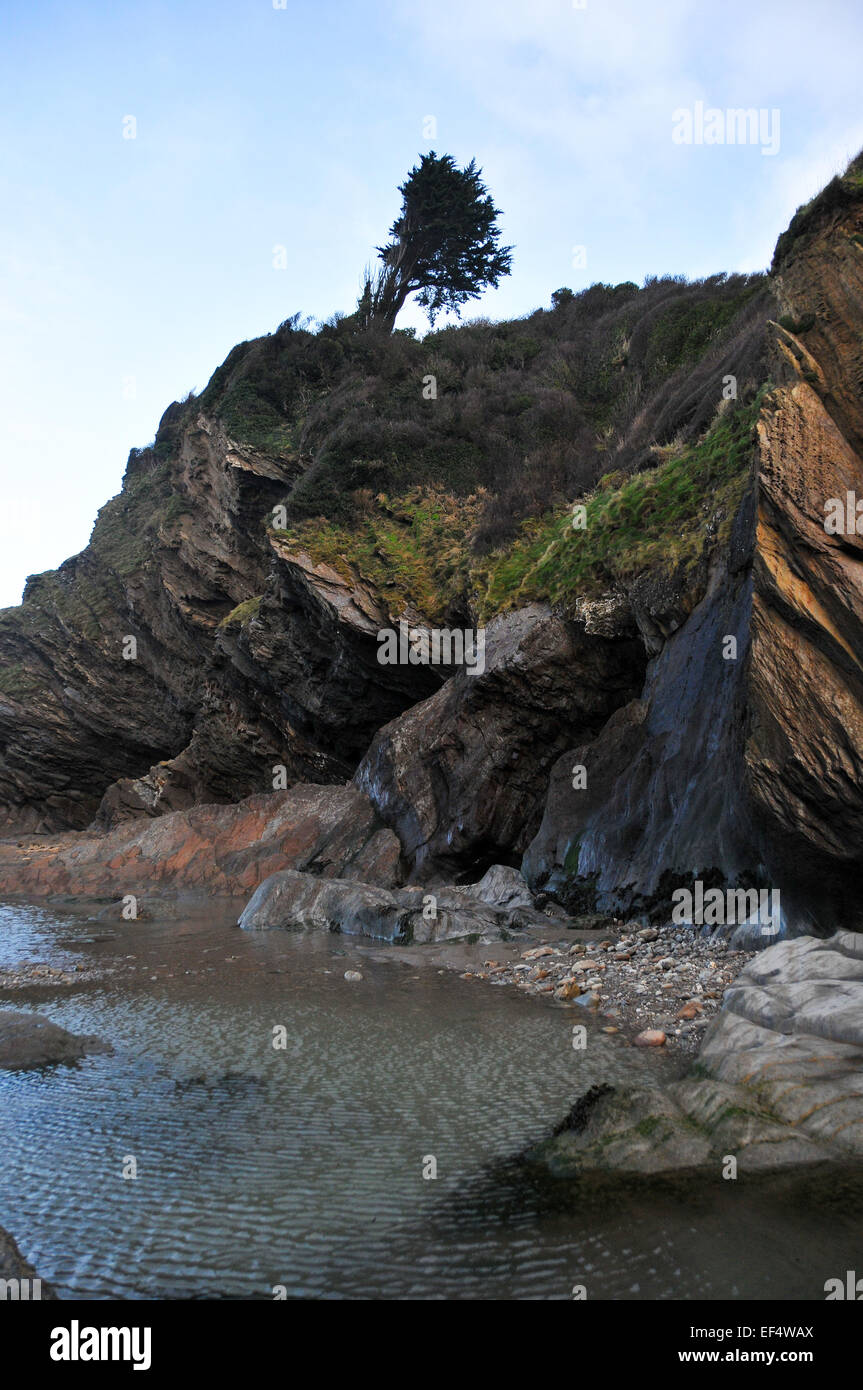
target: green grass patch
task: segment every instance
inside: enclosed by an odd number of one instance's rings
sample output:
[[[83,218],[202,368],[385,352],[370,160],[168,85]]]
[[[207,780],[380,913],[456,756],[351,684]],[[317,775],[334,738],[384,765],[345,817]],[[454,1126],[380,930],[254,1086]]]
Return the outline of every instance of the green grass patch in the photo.
[[[470,584],[470,538],[484,500],[481,492],[463,499],[438,488],[416,488],[401,497],[391,498],[384,494],[365,499],[362,511],[350,526],[321,517],[306,519],[284,531],[272,530],[273,537],[290,549],[306,551],[314,561],[329,564],[349,582],[359,577],[383,596],[394,612],[410,605],[430,620],[443,619],[450,604],[465,594]]]
[[[692,446],[665,449],[657,467],[635,474],[609,473],[581,500],[586,509],[586,528],[573,529],[571,511],[560,509],[526,520],[514,542],[481,557],[471,546],[486,498],[481,489],[465,498],[436,487],[417,487],[401,496],[365,496],[353,523],[314,516],[269,534],[289,551],[304,551],[316,562],[329,564],[350,583],[359,578],[388,601],[392,612],[411,606],[431,621],[442,620],[454,604],[467,605],[480,621],[532,601],[546,601],[567,611],[578,596],[596,596],[647,571],[658,573],[689,572],[711,545],[725,544],[747,485],[752,458],[755,424],[767,387],[750,404],[719,413],[709,431]]]
[[[219,629],[227,629],[240,627],[257,615],[262,601],[262,596],[255,596],[239,604],[219,622]]]
[[[579,595],[591,596],[626,582],[647,569],[671,574],[682,565],[688,569],[699,559],[708,543],[726,543],[734,517],[744,494],[753,452],[754,427],[767,388],[763,388],[751,405],[721,414],[700,441],[665,458],[657,467],[634,475],[616,486],[614,477],[603,479],[594,492],[583,499],[586,510],[586,528],[574,529],[570,509],[526,522],[519,537],[511,546],[489,557],[481,609],[482,617],[538,599],[566,607]]]

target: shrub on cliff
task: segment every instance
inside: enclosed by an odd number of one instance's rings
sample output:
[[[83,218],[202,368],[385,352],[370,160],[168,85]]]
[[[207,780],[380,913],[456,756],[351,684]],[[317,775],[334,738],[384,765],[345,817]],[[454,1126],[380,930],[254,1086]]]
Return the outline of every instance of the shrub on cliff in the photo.
[[[640,290],[631,283],[593,286],[519,320],[494,324],[483,319],[428,334],[420,342],[409,335],[361,331],[354,319],[335,319],[314,334],[295,315],[270,336],[239,346],[216,372],[194,408],[220,417],[231,436],[282,458],[297,478],[283,498],[292,524],[317,516],[346,527],[359,517],[358,493],[403,495],[415,488],[438,487],[457,497],[484,496],[470,544],[478,554],[508,542],[525,519],[583,494],[613,467],[630,474],[655,463],[651,445],[698,439],[713,415],[726,371],[757,385],[764,379],[763,328],[771,306],[764,276],[733,275],[687,283],[679,279],[652,279]]]

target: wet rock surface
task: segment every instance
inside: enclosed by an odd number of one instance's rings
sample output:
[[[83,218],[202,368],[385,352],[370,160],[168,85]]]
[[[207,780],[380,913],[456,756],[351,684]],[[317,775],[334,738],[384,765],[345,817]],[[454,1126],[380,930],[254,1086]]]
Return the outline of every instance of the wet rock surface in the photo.
[[[284,929],[316,929],[410,943],[476,938],[486,941],[506,939],[532,923],[543,922],[541,915],[515,901],[500,906],[464,887],[442,887],[427,895],[419,886],[391,890],[339,879],[320,879],[308,874],[286,871],[271,876],[260,885],[238,921],[242,928],[251,930]],[[502,890],[499,875],[476,886],[491,895]],[[506,877],[503,882],[503,896],[512,899],[517,891]]]
[[[569,1177],[591,1170],[651,1174],[683,1170],[712,1170],[717,1177],[725,1171],[729,1179],[743,1173],[840,1160],[840,1152],[787,1128],[748,1088],[728,1085],[711,1080],[697,1079],[664,1084],[610,1088],[588,1107],[581,1123],[570,1126],[528,1151],[524,1157],[547,1168],[554,1176]]]
[[[37,1014],[0,1010],[0,1068],[12,1071],[28,1070],[51,1065],[76,1062],[93,1053],[109,1053],[113,1050],[110,1045],[91,1035],[75,1035]]]
[[[0,1297],[0,1301],[57,1301],[57,1295],[51,1285],[40,1279],[35,1269],[25,1260],[12,1236],[0,1227],[0,1286],[4,1286],[4,1281],[12,1281],[12,1283],[5,1282],[5,1297]]]
[[[702,1065],[723,1082],[744,1085],[756,1092],[776,1115],[799,1134],[859,1155],[863,1150],[863,938],[858,933],[841,932],[826,940],[805,938],[779,943],[753,960],[729,989],[723,1010],[706,1035],[701,1056]]]
[[[643,912],[654,905],[669,915],[670,894],[662,889],[669,872],[684,882],[694,866],[716,867],[733,880],[748,866],[754,836],[742,794],[744,712],[740,685],[741,663],[723,660],[724,635],[735,636],[741,656],[745,653],[751,594],[744,549],[736,573],[725,558],[714,568],[705,595],[685,622],[666,637],[650,664],[640,697],[614,713],[597,737],[573,745],[552,769],[542,822],[523,859],[522,869],[533,889],[554,892],[567,906],[611,912]],[[573,767],[585,768],[585,785],[573,785]],[[744,538],[753,518],[738,523]]]

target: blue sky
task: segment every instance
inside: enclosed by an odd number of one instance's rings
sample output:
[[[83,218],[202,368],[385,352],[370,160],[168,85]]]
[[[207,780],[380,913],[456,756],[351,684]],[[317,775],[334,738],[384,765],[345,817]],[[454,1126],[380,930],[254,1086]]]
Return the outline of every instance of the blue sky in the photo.
[[[503,319],[547,304],[553,288],[666,274],[762,269],[791,213],[863,145],[859,82],[863,11],[856,0],[656,0],[589,0],[583,9],[566,0],[287,0],[282,9],[269,0],[4,0],[0,12],[0,423],[0,605],[18,602],[25,575],[55,566],[85,545],[98,507],[118,490],[129,448],[150,441],[164,407],[205,383],[235,342],[267,332],[296,310],[321,319],[354,306],[362,270],[398,212],[397,186],[420,153],[432,148],[481,165],[515,252],[513,275],[467,311]],[[679,144],[672,141],[673,113],[699,102],[720,109],[748,107],[780,112],[779,153],[764,156],[758,145]],[[399,323],[423,327],[422,315],[408,308]],[[275,247],[285,247],[287,269],[274,268]],[[128,116],[136,121],[136,139],[122,137]],[[576,246],[584,247],[584,265],[572,266]]]

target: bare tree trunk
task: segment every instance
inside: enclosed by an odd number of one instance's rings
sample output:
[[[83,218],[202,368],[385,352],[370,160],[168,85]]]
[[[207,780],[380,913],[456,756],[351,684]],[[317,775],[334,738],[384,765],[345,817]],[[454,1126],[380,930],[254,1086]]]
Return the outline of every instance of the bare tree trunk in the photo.
[[[409,226],[405,226],[397,243],[389,248],[383,270],[370,282],[371,300],[371,319],[392,331],[397,317],[410,294],[422,286],[414,279],[414,272],[422,251]]]

